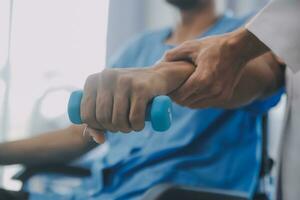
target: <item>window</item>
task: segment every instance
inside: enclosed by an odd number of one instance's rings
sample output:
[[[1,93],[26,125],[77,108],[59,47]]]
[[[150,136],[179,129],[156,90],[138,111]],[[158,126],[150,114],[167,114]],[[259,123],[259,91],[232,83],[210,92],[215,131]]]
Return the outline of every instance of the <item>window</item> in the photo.
[[[66,92],[70,92],[74,88],[82,88],[87,75],[101,71],[105,65],[107,21],[109,0],[26,0],[26,1],[13,1],[13,11],[11,41],[11,53],[9,69],[11,74],[4,74],[1,70],[1,77],[5,76],[5,78],[0,80],[1,111],[8,124],[0,124],[0,126],[8,126],[5,140],[21,138],[31,134],[32,126],[38,125],[39,121],[33,118],[32,113],[39,99],[48,91],[57,90],[51,95],[47,95],[52,100],[44,101],[41,113],[50,113],[45,118],[49,117],[49,122],[55,118],[64,114],[66,109],[67,96]],[[2,45],[7,43],[8,39],[8,27],[10,8],[10,0],[0,0],[0,28],[1,32],[0,37],[0,69],[3,69],[7,55],[7,48]],[[10,167],[4,171],[3,175],[4,181],[4,185],[12,189],[17,186],[8,181],[13,172]],[[9,92],[9,112],[3,113],[3,104],[2,99],[6,96],[5,87]]]

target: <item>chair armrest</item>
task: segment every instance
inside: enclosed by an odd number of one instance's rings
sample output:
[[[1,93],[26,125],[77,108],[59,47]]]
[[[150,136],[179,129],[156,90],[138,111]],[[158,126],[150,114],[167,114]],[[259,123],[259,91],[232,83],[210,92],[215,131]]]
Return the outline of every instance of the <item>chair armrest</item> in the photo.
[[[155,187],[147,191],[142,199],[143,200],[172,200],[176,199],[193,200],[244,200],[249,200],[249,198],[246,194],[238,192],[234,192],[219,190],[209,189],[197,188],[187,187],[169,184],[164,184],[156,186]]]
[[[77,177],[86,177],[91,175],[91,174],[90,170],[84,168],[71,166],[41,166],[37,167],[26,167],[15,174],[11,179],[18,180],[24,183],[25,182],[31,177],[37,174],[42,173],[53,173],[60,174]]]

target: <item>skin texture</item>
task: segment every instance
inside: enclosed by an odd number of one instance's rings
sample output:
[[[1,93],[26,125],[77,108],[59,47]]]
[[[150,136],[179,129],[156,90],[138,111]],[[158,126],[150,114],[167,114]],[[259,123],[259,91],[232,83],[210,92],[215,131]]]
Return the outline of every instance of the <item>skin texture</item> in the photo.
[[[84,122],[92,129],[101,131],[108,130],[112,132],[119,131],[125,133],[133,131],[141,131],[144,127],[145,115],[146,107],[152,98],[159,95],[170,95],[176,103],[182,100],[178,98],[178,94],[188,78],[195,73],[195,69],[193,65],[187,62],[163,62],[152,67],[144,69],[109,69],[99,73],[90,76],[85,84],[84,95],[81,107],[81,116]],[[272,54],[268,53],[250,61],[246,64],[241,73],[237,86],[230,97],[225,99],[221,98],[212,98],[193,101],[193,97],[188,103],[189,107],[194,108],[206,108],[210,107],[227,108],[236,108],[248,104],[254,100],[266,97],[283,85],[283,72],[281,67]],[[93,135],[98,135],[96,130]],[[185,93],[190,92],[187,89]]]
[[[176,48],[167,52],[164,57],[164,60],[168,62],[182,60],[188,60],[196,66],[196,70],[182,86],[173,95],[173,96],[177,103],[185,106],[192,107],[197,104],[201,105],[205,102],[210,101],[227,101],[231,99],[242,75],[244,67],[253,59],[269,51],[269,49],[265,46],[253,35],[245,29],[242,29],[226,35],[210,37],[200,40],[193,40],[185,42]]]
[[[126,133],[133,131],[139,131],[144,128],[145,114],[147,105],[154,97],[167,94],[176,89],[194,72],[194,66],[187,62],[176,62],[170,63],[164,62],[147,69],[107,69],[100,73],[94,74],[87,79],[84,89],[84,94],[81,107],[81,116],[84,123],[88,124],[89,127],[98,130],[108,130],[112,132],[120,131]]]
[[[48,133],[43,134],[39,136],[33,138],[10,142],[0,144],[0,165],[22,164],[28,166],[36,166],[52,164],[63,164],[73,160],[79,157],[97,146],[99,146],[89,137],[83,137],[82,134],[85,126],[70,126],[68,128]],[[97,142],[104,142],[104,138],[102,136],[102,141],[100,140]]]

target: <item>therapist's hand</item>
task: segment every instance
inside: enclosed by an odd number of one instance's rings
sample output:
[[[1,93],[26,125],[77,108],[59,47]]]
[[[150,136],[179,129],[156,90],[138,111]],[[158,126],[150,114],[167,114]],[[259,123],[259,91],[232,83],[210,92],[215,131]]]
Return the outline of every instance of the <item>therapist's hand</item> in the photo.
[[[94,130],[107,130],[113,132],[119,132],[127,133],[133,131],[139,131],[144,128],[144,124],[147,104],[153,99],[151,98],[161,95],[165,95],[178,88],[194,71],[194,67],[192,64],[185,62],[164,63],[160,63],[153,67],[148,68],[122,69],[107,69],[102,72],[90,76],[87,80],[84,89],[84,94],[81,107],[81,116],[84,123]],[[94,132],[92,136],[96,135]]]
[[[200,40],[188,41],[174,49],[167,52],[164,57],[165,61],[189,60],[197,67],[195,71],[185,83],[177,90],[172,94],[173,100],[182,105],[190,107],[194,107],[191,105],[201,105],[201,101],[209,102],[210,100],[217,101],[228,101],[232,96],[241,76],[244,66],[252,59],[268,51],[268,48],[264,45],[253,35],[245,29],[241,29],[237,31],[226,35],[210,37]]]

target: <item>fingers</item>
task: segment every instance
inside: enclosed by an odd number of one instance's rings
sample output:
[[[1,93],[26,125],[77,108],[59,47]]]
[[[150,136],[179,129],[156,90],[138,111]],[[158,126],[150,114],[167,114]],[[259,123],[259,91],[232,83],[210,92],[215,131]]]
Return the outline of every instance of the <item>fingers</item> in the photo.
[[[178,89],[171,94],[172,99],[179,102],[185,102],[189,97],[197,92],[197,90],[201,90],[202,86],[197,84],[199,82],[195,81],[197,80],[197,73],[193,73],[187,81]]]
[[[103,130],[103,128],[98,122],[96,118],[96,102],[97,92],[95,88],[97,88],[94,86],[97,86],[97,76],[96,74],[94,75],[89,76],[87,80],[84,88],[84,92],[81,104],[81,116],[83,123],[85,123],[89,125],[91,127],[95,129]]]
[[[101,124],[101,127],[102,125],[104,129],[113,132],[117,132],[117,130],[112,124],[112,118],[113,112],[112,114],[114,100],[113,96],[111,92],[102,90],[98,90],[97,95],[96,111],[96,115],[97,123]]]
[[[128,95],[127,93],[123,91],[120,91],[115,94],[114,99],[113,113],[112,120],[112,126],[119,131],[123,132],[124,133],[129,133],[131,130],[131,126],[130,126],[128,117],[129,115],[129,100]]]
[[[145,117],[147,104],[152,97],[160,93],[161,87],[164,87],[164,81],[154,81],[160,78],[153,79],[154,73],[151,73],[139,70],[126,71],[114,69],[116,70],[106,70],[99,74],[92,75],[87,79],[84,90],[84,95],[82,100],[81,115],[84,123],[85,123],[91,128],[97,130],[106,130],[112,132],[119,132],[128,133],[132,131],[139,131],[143,129],[145,125]],[[154,84],[159,85],[155,88]]]
[[[134,131],[139,131],[143,130],[145,126],[146,108],[148,103],[148,99],[144,96],[132,95],[131,101],[131,105],[129,117],[130,124],[131,126]]]
[[[105,138],[102,132],[96,130],[91,128],[87,127],[85,131],[86,131],[86,135],[87,134],[91,137],[92,137],[95,142],[99,144],[103,144],[105,142]]]
[[[163,60],[168,62],[175,61],[184,60],[195,61],[195,56],[198,49],[197,41],[187,41],[175,48],[165,53]]]

